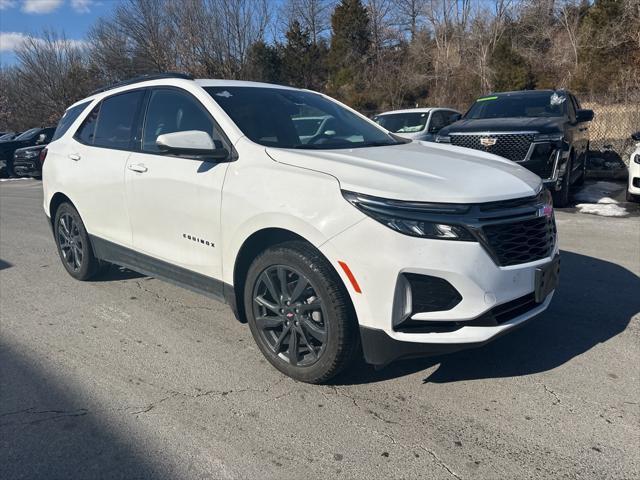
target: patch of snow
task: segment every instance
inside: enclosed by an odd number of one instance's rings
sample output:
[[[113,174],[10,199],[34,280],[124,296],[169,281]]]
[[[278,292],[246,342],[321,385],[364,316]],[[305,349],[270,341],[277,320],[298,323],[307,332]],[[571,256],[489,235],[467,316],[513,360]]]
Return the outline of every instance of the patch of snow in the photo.
[[[4,178],[0,179],[0,182],[16,181],[23,180],[31,180],[31,178],[29,177],[20,177],[18,178]]]
[[[598,203],[594,204],[586,203],[581,204],[577,204],[576,207],[580,213],[593,214],[601,216],[614,217],[620,217],[627,216],[628,214],[627,210],[614,203]]]
[[[607,198],[612,201],[607,203],[617,203],[615,200],[611,199],[612,193],[617,192],[624,189],[624,185],[618,183],[603,181],[598,181],[598,182],[587,184],[573,196],[577,201],[585,203],[600,203],[600,199]]]
[[[627,211],[624,207],[620,206],[618,201],[612,198],[612,194],[618,193],[626,187],[622,184],[604,181],[600,181],[587,184],[573,196],[579,202],[576,206],[577,210],[581,213],[612,217],[623,217],[628,215]]]

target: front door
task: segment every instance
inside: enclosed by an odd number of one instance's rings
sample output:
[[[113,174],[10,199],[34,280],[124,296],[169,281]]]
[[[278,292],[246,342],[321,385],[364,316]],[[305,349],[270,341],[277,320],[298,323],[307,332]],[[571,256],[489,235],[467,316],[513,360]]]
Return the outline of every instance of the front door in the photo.
[[[181,89],[164,87],[151,90],[142,131],[141,151],[132,153],[128,159],[125,173],[127,198],[132,228],[134,250],[171,265],[217,279],[221,279],[220,228],[220,212],[222,187],[228,163],[213,163],[161,152],[155,142],[159,135],[173,132],[197,130],[209,133],[214,140],[222,140],[209,113],[195,97]],[[180,274],[189,276],[188,272]]]

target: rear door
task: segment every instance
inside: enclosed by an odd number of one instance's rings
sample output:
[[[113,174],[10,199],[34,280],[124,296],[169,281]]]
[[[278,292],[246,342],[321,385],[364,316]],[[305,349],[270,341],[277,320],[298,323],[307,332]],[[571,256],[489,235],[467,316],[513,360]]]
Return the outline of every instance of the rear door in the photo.
[[[127,160],[137,136],[136,125],[145,90],[141,89],[110,96],[98,103],[87,116],[75,134],[68,150],[66,161],[74,181],[66,183],[72,186],[69,194],[79,210],[87,229],[90,234],[123,246],[131,246],[131,231],[124,188],[124,174]]]
[[[230,149],[212,117],[198,99],[183,89],[167,87],[151,89],[148,98],[139,151],[132,154],[128,159],[126,173],[126,189],[133,234],[133,245],[137,251],[170,264],[217,279],[221,278],[221,259],[219,246],[220,232],[220,212],[222,187],[228,164],[203,161],[162,152],[156,144],[157,137],[162,134],[183,131],[198,130],[208,132],[215,141],[221,142]],[[191,279],[183,279],[187,284]]]

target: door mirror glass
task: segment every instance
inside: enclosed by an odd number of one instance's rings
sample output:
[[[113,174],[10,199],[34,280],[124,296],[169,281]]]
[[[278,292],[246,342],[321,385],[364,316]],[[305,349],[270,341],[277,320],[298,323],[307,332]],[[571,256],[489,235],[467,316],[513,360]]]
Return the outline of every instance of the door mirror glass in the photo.
[[[593,120],[594,116],[594,112],[593,110],[583,109],[579,109],[581,110],[577,110],[576,116],[576,120],[578,123],[583,122],[588,122]]]
[[[223,160],[228,158],[229,152],[221,146],[220,142],[214,142],[210,135],[206,132],[197,130],[191,130],[168,133],[159,135],[156,139],[156,144],[160,151],[172,153],[179,155],[193,156],[196,159],[202,160],[204,159]]]

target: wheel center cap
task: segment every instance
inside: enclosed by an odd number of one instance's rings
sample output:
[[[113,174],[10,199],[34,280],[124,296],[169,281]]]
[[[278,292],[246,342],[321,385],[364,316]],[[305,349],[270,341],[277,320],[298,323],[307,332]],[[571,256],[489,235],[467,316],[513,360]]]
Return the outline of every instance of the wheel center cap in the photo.
[[[289,312],[284,315],[288,318],[292,318],[294,317],[294,313],[290,312]]]

